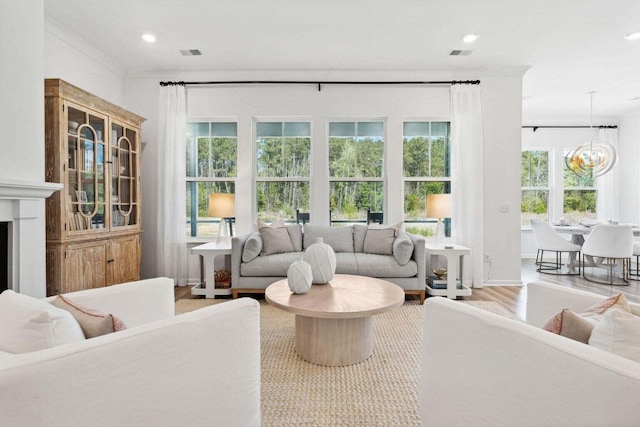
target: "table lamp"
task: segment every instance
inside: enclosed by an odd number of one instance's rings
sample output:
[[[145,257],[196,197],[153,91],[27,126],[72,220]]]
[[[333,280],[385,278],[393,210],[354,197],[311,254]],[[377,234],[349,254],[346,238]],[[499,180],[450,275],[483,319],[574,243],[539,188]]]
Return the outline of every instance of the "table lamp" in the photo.
[[[225,222],[229,225],[229,237],[233,236],[233,229],[232,224],[235,220],[234,213],[235,209],[234,207],[235,195],[233,194],[217,193],[211,193],[209,196],[209,216],[220,218],[218,233],[218,240],[222,234],[223,228],[222,223]]]
[[[453,203],[451,194],[429,194],[427,197],[427,218],[438,218],[435,237],[436,243],[440,243],[444,238],[444,225],[442,221],[443,218],[449,218],[452,216],[453,208]]]

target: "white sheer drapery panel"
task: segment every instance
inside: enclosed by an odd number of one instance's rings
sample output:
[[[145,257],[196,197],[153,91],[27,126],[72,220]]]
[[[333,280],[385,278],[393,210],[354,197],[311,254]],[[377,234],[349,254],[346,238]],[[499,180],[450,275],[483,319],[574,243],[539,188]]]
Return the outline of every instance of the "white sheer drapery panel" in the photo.
[[[451,128],[452,185],[452,190],[454,197],[454,231],[457,243],[471,248],[471,256],[465,256],[462,281],[466,286],[482,287],[483,281],[483,256],[484,252],[483,239],[484,222],[483,217],[483,158],[483,125],[481,91],[479,85],[452,85],[451,90],[452,122]]]
[[[619,189],[620,183],[620,169],[619,165],[615,165],[610,171],[602,175],[597,178],[597,216],[598,220],[604,222],[610,220],[619,220],[619,199],[620,193]],[[604,142],[608,143],[613,147],[617,154],[619,154],[618,137],[618,128],[613,129],[601,128],[599,131],[598,140]]]
[[[159,112],[158,153],[158,167],[157,244],[156,250],[158,275],[173,278],[176,284],[185,287],[187,279],[186,215],[185,211],[186,189],[186,97],[184,85],[168,85],[160,88]]]

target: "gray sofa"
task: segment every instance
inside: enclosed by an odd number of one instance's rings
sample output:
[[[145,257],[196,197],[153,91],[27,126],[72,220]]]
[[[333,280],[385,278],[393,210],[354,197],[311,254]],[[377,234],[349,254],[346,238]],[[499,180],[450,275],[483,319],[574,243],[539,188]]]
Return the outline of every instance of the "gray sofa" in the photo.
[[[406,294],[419,295],[421,305],[425,297],[425,241],[423,237],[405,233],[391,226],[363,225],[332,227],[307,224],[303,227],[298,224],[286,226],[282,225],[278,227],[268,227],[260,228],[259,232],[233,237],[231,260],[232,288],[233,298],[237,298],[239,293],[263,293],[267,286],[276,281],[286,277],[288,267],[319,237],[334,249],[337,263],[336,274],[352,274],[380,278],[394,283],[403,288]]]

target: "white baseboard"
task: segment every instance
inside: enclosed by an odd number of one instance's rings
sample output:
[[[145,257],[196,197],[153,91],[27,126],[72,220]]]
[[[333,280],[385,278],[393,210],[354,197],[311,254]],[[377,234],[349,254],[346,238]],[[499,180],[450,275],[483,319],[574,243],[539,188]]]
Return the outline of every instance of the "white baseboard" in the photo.
[[[489,280],[484,282],[482,286],[516,286],[520,287],[524,286],[522,280],[516,280],[518,279],[514,280]]]

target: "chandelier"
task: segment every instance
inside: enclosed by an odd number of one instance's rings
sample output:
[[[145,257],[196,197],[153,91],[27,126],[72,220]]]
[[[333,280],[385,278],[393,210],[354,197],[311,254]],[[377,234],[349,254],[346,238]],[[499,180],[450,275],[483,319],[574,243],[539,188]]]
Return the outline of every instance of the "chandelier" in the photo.
[[[596,177],[604,174],[611,170],[617,160],[616,152],[613,146],[603,141],[595,141],[591,138],[588,142],[579,146],[574,150],[569,152],[565,158],[565,162],[568,168],[575,174],[580,177]],[[593,100],[593,92],[590,92],[590,131],[592,132]]]

